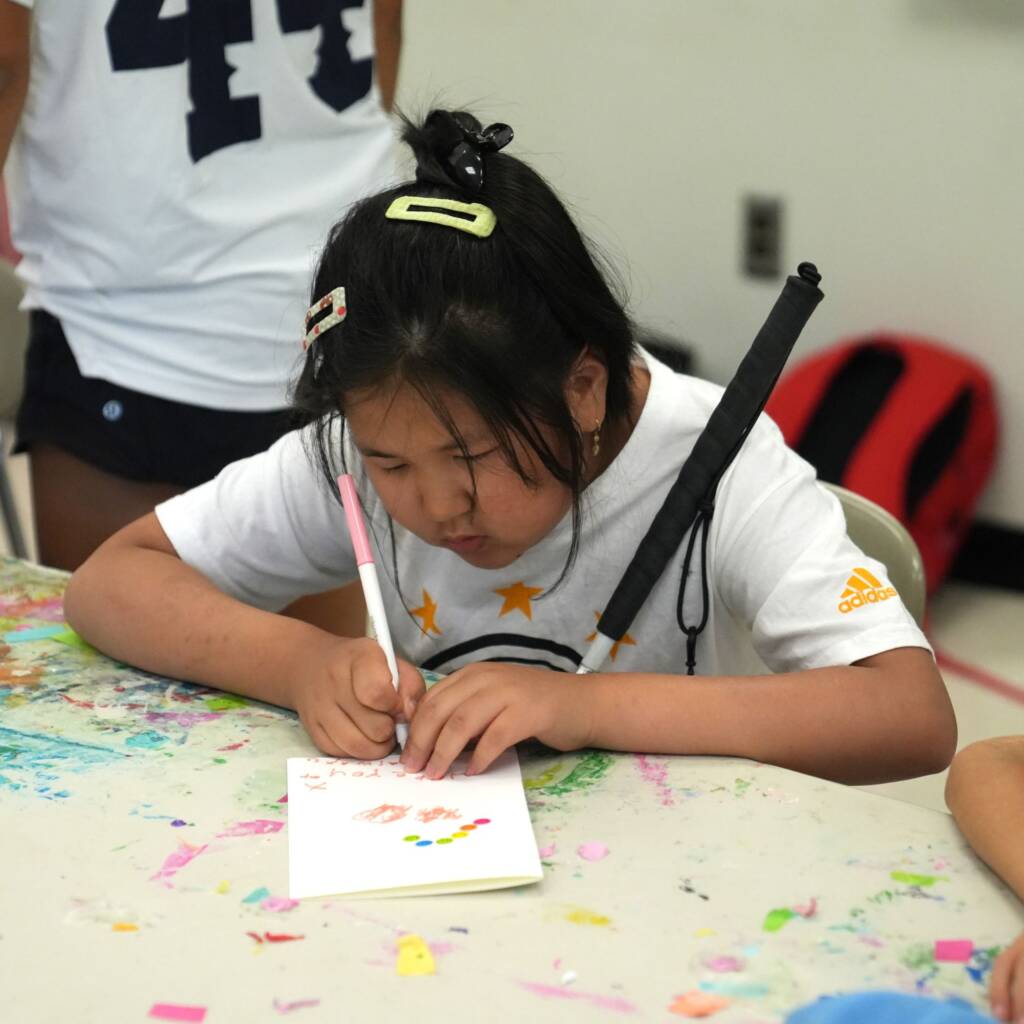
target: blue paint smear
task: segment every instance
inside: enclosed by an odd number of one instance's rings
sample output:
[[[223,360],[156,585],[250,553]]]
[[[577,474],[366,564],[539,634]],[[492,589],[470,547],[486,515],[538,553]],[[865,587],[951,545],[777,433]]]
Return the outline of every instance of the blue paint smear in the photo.
[[[721,995],[742,998],[758,998],[770,994],[770,988],[763,983],[740,981],[703,981],[699,983],[699,989]]]
[[[261,887],[254,890],[241,901],[242,903],[249,904],[259,903],[270,896],[270,891],[265,887]]]
[[[125,755],[102,746],[74,741],[57,736],[25,732],[0,727],[0,787],[15,791],[31,791],[48,799],[65,798],[71,794],[65,789],[57,789],[49,784],[59,780],[63,772],[80,772],[96,767],[112,764],[122,759]]]
[[[3,636],[3,642],[7,644],[14,644],[35,641],[52,637],[66,632],[67,627],[63,625],[52,625],[20,630],[8,631]]]
[[[129,736],[125,741],[125,745],[135,748],[150,749],[156,749],[163,745],[167,741],[167,737],[160,733],[152,730]]]

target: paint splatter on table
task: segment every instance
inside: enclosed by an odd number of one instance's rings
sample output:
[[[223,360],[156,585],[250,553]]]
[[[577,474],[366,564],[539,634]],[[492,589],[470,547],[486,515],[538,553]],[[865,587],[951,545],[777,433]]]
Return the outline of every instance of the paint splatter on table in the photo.
[[[545,882],[522,890],[382,902],[288,900],[285,758],[316,753],[292,713],[120,666],[78,641],[62,621],[63,575],[5,559],[0,566],[0,819],[10,824],[0,848],[4,875],[5,1020],[247,1020],[452,1019],[453,1008],[485,1004],[488,1020],[669,1019],[702,1015],[719,1022],[771,1022],[823,993],[878,987],[960,997],[982,1008],[994,955],[1024,924],[1018,905],[968,851],[947,816],[767,766],[725,758],[637,757],[590,751],[564,755],[526,746],[521,755],[534,828],[545,863]]]

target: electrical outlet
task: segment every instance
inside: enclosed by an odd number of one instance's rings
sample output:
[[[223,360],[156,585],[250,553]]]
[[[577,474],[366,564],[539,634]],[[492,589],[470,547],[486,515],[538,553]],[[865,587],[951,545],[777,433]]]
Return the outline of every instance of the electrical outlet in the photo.
[[[781,276],[782,216],[782,202],[780,198],[752,195],[743,197],[743,239],[742,258],[743,272],[750,277],[764,279],[776,279]]]

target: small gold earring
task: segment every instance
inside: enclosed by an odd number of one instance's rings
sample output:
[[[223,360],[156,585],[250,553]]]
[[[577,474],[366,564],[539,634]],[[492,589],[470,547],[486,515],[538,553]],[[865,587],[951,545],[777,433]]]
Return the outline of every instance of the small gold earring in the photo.
[[[593,432],[592,443],[592,456],[597,457],[600,452],[600,434],[602,423],[598,421]]]

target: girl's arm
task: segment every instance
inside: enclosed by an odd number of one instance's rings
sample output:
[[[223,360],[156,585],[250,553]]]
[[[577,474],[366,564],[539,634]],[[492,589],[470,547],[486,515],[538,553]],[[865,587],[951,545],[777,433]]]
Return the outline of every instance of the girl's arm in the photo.
[[[298,650],[311,652],[324,645],[327,633],[300,621],[250,607],[226,595],[180,559],[153,512],[126,526],[98,548],[72,576],[65,594],[65,614],[72,627],[92,644],[117,659],[158,674],[226,689],[284,707],[295,707],[288,688],[283,683],[290,675],[287,662]]]
[[[411,716],[414,701],[423,694],[423,681],[412,666],[400,662],[400,695],[396,692],[381,648],[370,639],[345,639],[297,619],[254,608],[226,595],[178,557],[155,513],[149,513],[112,536],[74,573],[65,593],[65,614],[69,623],[88,641],[116,658],[168,677],[210,685],[297,711],[313,741],[324,753],[368,758],[385,756],[394,746],[394,718]]]
[[[390,113],[394,104],[402,42],[402,14],[403,0],[374,0],[373,8],[375,59],[376,78],[383,108]]]
[[[29,9],[11,0],[0,0],[0,170],[2,170],[20,117],[29,82],[30,56],[31,14]]]
[[[630,673],[569,675],[508,664],[480,663],[465,667],[431,689],[417,708],[402,761],[411,769],[439,778],[470,741],[479,737],[469,768],[471,774],[485,769],[504,749],[530,736],[562,751],[590,746],[636,752],[744,757],[851,784],[876,783],[941,771],[949,762],[956,745],[956,721],[944,686],[927,649],[906,647],[880,653],[852,665],[749,677],[692,677]]]
[[[957,728],[952,706],[930,653],[922,648],[900,648],[869,657],[853,665],[751,677],[692,677],[604,674],[587,678],[583,684],[594,688],[588,695],[591,745],[612,749],[743,757],[850,784],[871,784],[938,772],[946,768],[956,748]]]
[[[1024,736],[991,738],[972,744],[958,753],[949,772],[945,793],[947,803],[965,837],[976,852],[1010,887],[1020,899],[1024,899],[1024,824],[1024,793]]]

